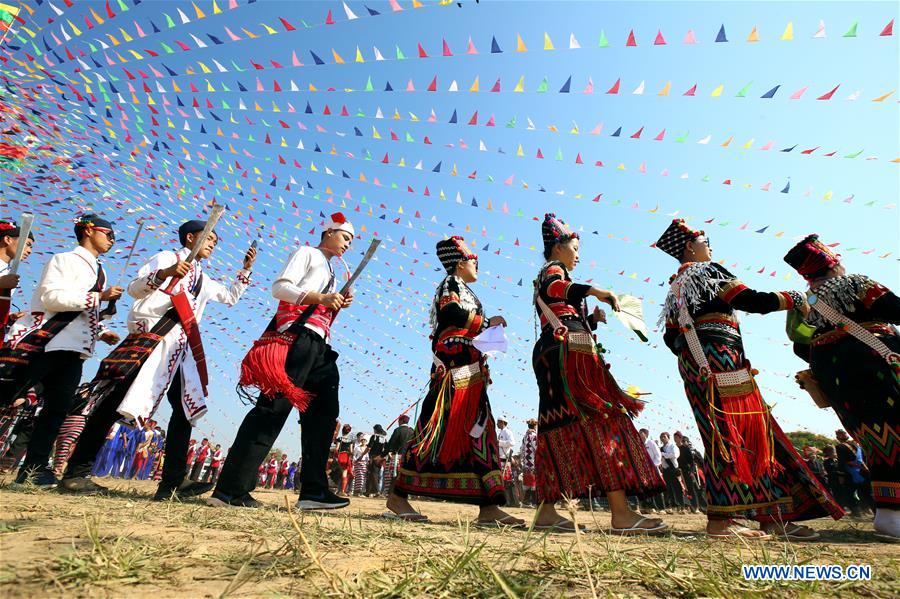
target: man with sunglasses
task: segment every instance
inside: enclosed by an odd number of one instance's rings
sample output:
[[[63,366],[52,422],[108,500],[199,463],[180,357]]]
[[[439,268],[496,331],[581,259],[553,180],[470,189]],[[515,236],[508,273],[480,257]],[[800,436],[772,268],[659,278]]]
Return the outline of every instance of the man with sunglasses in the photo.
[[[9,402],[40,382],[42,387],[43,409],[37,418],[24,461],[15,480],[20,484],[29,479],[38,487],[53,488],[58,484],[48,464],[50,450],[64,420],[74,403],[76,389],[80,381],[84,361],[93,355],[97,339],[113,346],[120,339],[117,334],[102,327],[100,313],[102,301],[114,300],[122,295],[123,289],[117,286],[106,287],[106,277],[98,257],[108,252],[114,245],[115,235],[111,222],[93,214],[85,214],[76,221],[74,231],[78,244],[75,250],[54,255],[44,268],[32,298],[30,313],[13,324],[7,340],[8,346],[0,360],[27,359],[28,367],[16,371],[17,377],[0,381],[0,401]]]
[[[206,360],[199,328],[209,302],[217,302],[230,307],[238,302],[248,287],[257,252],[253,246],[244,255],[242,265],[229,286],[212,279],[203,266],[217,248],[218,237],[215,231],[200,239],[207,221],[190,219],[178,228],[178,239],[182,247],[176,251],[164,250],[151,257],[128,285],[128,293],[135,300],[128,315],[129,336],[102,364],[94,381],[100,386],[112,382],[113,386],[101,399],[85,425],[60,484],[63,491],[82,494],[105,494],[109,490],[90,479],[93,465],[109,430],[121,416],[141,422],[152,417],[164,399],[172,408],[166,436],[166,453],[160,484],[153,498],[159,501],[169,500],[174,495],[181,500],[210,491],[212,484],[186,478],[190,438],[193,425],[206,414],[207,378]],[[183,301],[190,318],[185,318],[175,303]],[[196,467],[197,475],[207,454],[203,452]],[[186,260],[195,249],[197,254],[191,263]]]

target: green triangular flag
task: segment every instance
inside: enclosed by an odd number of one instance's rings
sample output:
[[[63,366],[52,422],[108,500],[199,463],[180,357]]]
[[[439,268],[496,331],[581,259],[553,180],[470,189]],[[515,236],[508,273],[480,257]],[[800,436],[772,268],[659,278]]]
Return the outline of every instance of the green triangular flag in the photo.
[[[707,175],[703,177],[701,181],[704,182],[709,182],[710,180],[710,179],[709,175]]]
[[[676,142],[682,143],[686,141],[689,135],[689,132],[686,132],[685,134],[675,139],[675,143]]]
[[[563,159],[563,154],[561,148],[559,148],[555,156],[555,160],[560,161],[564,160]]]
[[[603,48],[608,47],[609,47],[609,42],[605,34],[605,30],[601,30],[599,41],[599,47]]]
[[[169,54],[173,54],[174,50],[163,42],[159,42],[164,51]]]
[[[222,100],[222,108],[225,109],[231,109],[230,105],[224,100]]]
[[[223,83],[221,83],[222,91],[226,92],[230,92],[231,91],[229,87]]]
[[[400,46],[395,46],[396,48],[396,57],[398,60],[402,60],[406,59],[406,58],[399,47]]]
[[[129,10],[126,4],[124,4],[123,0],[118,0],[118,4],[121,11],[126,12]]]
[[[171,17],[167,14],[163,13],[166,19],[166,23],[169,28],[174,28],[175,24]]]
[[[859,156],[864,150],[862,148],[860,151],[846,155],[845,158],[855,158]]]
[[[537,90],[538,93],[548,92],[548,81],[546,77],[545,77],[539,86]]]
[[[415,141],[413,137],[411,136],[409,132],[406,132],[406,141],[408,142],[415,143]]]
[[[844,35],[843,33],[843,37],[848,38],[853,37],[857,37],[857,33],[858,21],[855,21],[848,30]]]
[[[746,97],[747,94],[752,84],[752,80],[742,88],[736,95],[736,97]]]
[[[375,91],[374,90],[374,89],[372,81],[371,76],[369,76],[367,81],[366,86],[364,91],[369,92]]]
[[[89,47],[92,53],[98,52],[95,46],[91,43],[89,43]]]

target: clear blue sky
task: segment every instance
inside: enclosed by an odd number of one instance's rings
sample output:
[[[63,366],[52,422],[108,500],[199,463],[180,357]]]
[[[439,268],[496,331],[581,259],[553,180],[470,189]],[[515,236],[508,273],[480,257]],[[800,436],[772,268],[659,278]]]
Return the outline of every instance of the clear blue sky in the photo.
[[[431,295],[440,277],[432,247],[443,235],[464,234],[480,252],[481,279],[476,288],[489,313],[502,313],[510,323],[511,353],[494,361],[491,397],[495,413],[508,415],[517,434],[538,406],[529,358],[535,335],[529,285],[541,263],[539,219],[550,210],[583,231],[582,261],[575,278],[643,298],[647,322],[653,327],[676,262],[650,245],[675,213],[706,229],[718,259],[758,290],[803,289],[781,258],[797,237],[816,231],[843,253],[848,267],[898,289],[898,143],[898,37],[878,35],[897,13],[897,3],[471,2],[414,9],[408,0],[395,13],[387,1],[347,2],[359,19],[348,21],[341,2],[240,2],[230,11],[228,0],[197,2],[206,18],[198,19],[191,2],[146,0],[107,18],[105,3],[77,2],[69,9],[59,0],[60,18],[47,2],[21,14],[45,58],[43,39],[66,61],[47,70],[85,94],[84,75],[97,99],[93,107],[66,88],[44,88],[54,102],[33,103],[8,93],[3,102],[57,118],[65,137],[34,148],[18,174],[3,171],[3,217],[29,206],[41,213],[38,250],[24,269],[26,298],[48,254],[70,247],[70,218],[86,206],[118,219],[120,246],[105,262],[117,277],[138,216],[154,227],[140,241],[139,257],[172,245],[174,230],[213,197],[230,208],[211,271],[227,279],[254,235],[261,235],[261,255],[251,288],[236,308],[212,307],[204,317],[205,343],[213,368],[209,414],[196,431],[227,446],[246,410],[233,392],[239,361],[273,313],[269,284],[294,246],[317,240],[322,214],[341,208],[364,231],[348,261],[353,265],[374,233],[385,241],[374,264],[357,287],[358,301],[336,321],[334,346],[341,353],[342,419],[361,429],[388,422],[422,395],[430,362],[426,320]],[[675,364],[657,332],[643,345],[613,321],[598,332],[619,383],[653,393],[639,424],[655,430],[694,430]],[[783,332],[783,314],[743,317],[744,340],[766,396],[785,430],[833,431],[838,421],[795,388],[793,373],[804,366],[792,355]],[[41,82],[14,60],[30,63],[32,37],[18,27],[0,49],[0,72],[29,88]],[[60,178],[33,192],[21,186],[45,166]],[[277,443],[298,455],[298,427],[293,418]],[[68,169],[51,161],[75,154],[79,145],[95,149]],[[122,100],[104,83],[109,105],[96,84],[98,73],[119,91]],[[65,49],[84,52],[83,64],[66,59]],[[81,185],[79,174],[96,175],[94,185]],[[830,100],[815,99],[841,84]],[[781,40],[790,21],[794,39]],[[691,29],[698,43],[682,43]],[[470,37],[478,54],[465,54]],[[454,56],[441,56],[443,39]],[[528,52],[516,52],[519,34]],[[159,125],[151,124],[151,97]],[[555,49],[545,52],[545,31]],[[292,51],[305,66],[292,67]],[[625,46],[632,29],[637,46]],[[666,45],[652,44],[660,30]],[[477,75],[480,92],[468,92]],[[336,24],[323,25],[330,9]],[[512,91],[524,75],[523,93]],[[559,92],[571,75],[570,93]],[[493,37],[503,53],[490,52]],[[618,95],[606,93],[620,79]],[[755,27],[759,42],[746,41]],[[225,27],[242,39],[232,43]],[[91,7],[106,21],[97,25]],[[774,98],[760,98],[778,85]],[[279,16],[296,28],[288,33]],[[856,37],[844,37],[856,22]],[[354,62],[358,46],[365,62]],[[425,91],[436,76],[436,92]]]

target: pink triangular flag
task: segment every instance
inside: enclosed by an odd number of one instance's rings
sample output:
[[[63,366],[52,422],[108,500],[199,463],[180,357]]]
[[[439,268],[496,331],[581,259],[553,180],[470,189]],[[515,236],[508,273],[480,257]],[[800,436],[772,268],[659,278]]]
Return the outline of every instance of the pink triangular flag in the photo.
[[[656,141],[661,141],[664,139],[666,130],[665,131],[665,127],[654,139]]]
[[[476,55],[477,51],[472,41],[471,37],[469,37],[466,53],[472,55]]]
[[[694,33],[692,29],[690,29],[687,33],[684,39],[684,44],[697,44],[696,39]]]
[[[800,98],[807,90],[809,86],[805,86],[793,93],[790,97],[791,100],[796,100]]]

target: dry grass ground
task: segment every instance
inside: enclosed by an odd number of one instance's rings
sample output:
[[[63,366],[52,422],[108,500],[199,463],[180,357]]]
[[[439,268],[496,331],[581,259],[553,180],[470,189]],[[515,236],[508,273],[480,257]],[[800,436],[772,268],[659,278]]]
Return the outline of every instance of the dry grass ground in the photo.
[[[151,483],[114,481],[115,496],[107,498],[72,497],[54,492],[14,490],[0,483],[0,597],[269,597],[292,596],[391,597],[475,597],[620,596],[663,597],[745,596],[764,597],[827,596],[896,597],[900,584],[900,546],[874,542],[869,521],[813,522],[823,534],[821,542],[798,544],[771,541],[746,544],[707,540],[701,535],[705,522],[700,515],[669,516],[677,533],[661,538],[623,538],[595,532],[579,536],[471,528],[475,508],[434,502],[417,502],[433,521],[426,526],[382,520],[383,501],[356,498],[349,509],[321,514],[288,512],[283,506],[297,497],[287,492],[259,492],[255,496],[278,510],[215,509],[198,502],[151,503],[147,499],[154,489]],[[873,565],[872,582],[749,582],[742,579],[739,566],[746,563]],[[601,530],[608,526],[607,513],[577,512],[578,520]],[[531,519],[532,510],[510,510],[517,515]]]

